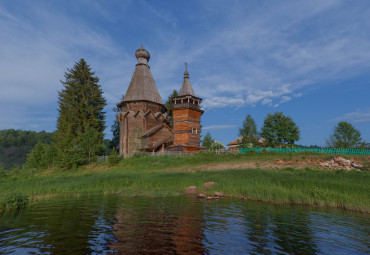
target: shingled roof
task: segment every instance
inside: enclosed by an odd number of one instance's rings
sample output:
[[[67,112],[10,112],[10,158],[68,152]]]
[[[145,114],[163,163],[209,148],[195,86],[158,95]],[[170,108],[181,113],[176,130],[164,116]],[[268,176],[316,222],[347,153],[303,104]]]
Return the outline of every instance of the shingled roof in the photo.
[[[189,80],[189,72],[187,70],[187,63],[185,63],[186,69],[184,73],[184,80],[181,88],[179,92],[178,96],[184,96],[188,95],[196,97],[195,96],[195,95]]]
[[[159,93],[156,85],[151,73],[148,63],[150,56],[149,52],[147,51],[141,45],[140,49],[136,50],[135,55],[138,59],[138,63],[136,66],[135,70],[128,88],[124,98],[122,102],[137,101],[148,101],[163,105],[163,102]]]

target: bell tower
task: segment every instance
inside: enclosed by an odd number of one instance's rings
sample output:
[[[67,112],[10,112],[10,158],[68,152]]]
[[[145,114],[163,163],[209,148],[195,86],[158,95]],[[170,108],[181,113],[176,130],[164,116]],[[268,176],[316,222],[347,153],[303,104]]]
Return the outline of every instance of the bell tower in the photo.
[[[179,95],[173,99],[174,107],[172,111],[173,117],[173,130],[174,142],[172,146],[167,149],[174,151],[198,151],[204,149],[200,145],[200,119],[204,111],[200,109],[201,98],[195,96],[195,94],[189,80],[189,73],[187,69],[187,63],[185,63],[184,81],[179,92]]]

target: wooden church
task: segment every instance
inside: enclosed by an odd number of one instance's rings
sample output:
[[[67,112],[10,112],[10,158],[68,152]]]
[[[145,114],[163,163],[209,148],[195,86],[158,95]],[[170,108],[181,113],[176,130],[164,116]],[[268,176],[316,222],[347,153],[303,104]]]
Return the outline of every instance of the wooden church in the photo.
[[[117,115],[117,120],[120,125],[120,134],[119,153],[126,157],[141,151],[155,152],[162,151],[198,151],[204,149],[200,145],[200,118],[204,111],[200,109],[201,98],[196,97],[189,80],[189,74],[186,67],[184,74],[184,80],[178,95],[174,100],[174,109],[172,109],[173,121],[173,130],[169,125],[168,110],[164,105],[150,70],[148,63],[150,56],[149,52],[142,47],[136,51],[135,55],[138,61],[130,83],[124,98],[121,102],[117,104],[121,111]]]

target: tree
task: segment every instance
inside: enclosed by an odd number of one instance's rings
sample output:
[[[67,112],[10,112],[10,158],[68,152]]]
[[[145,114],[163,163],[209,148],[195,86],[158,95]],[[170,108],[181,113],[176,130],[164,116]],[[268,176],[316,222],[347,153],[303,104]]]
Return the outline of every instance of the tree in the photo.
[[[76,159],[71,155],[72,151],[82,155],[84,150],[79,143],[83,140],[80,140],[81,134],[85,133],[86,129],[91,128],[97,133],[98,138],[95,143],[101,143],[103,138],[103,132],[105,128],[105,113],[102,109],[106,106],[106,102],[99,84],[99,79],[87,64],[83,58],[80,61],[75,63],[74,67],[65,73],[65,81],[61,81],[64,87],[62,91],[58,92],[58,96],[59,114],[57,122],[57,129],[55,137],[58,150],[58,156],[64,166],[71,165],[75,166],[82,162],[80,158]],[[70,159],[75,162],[72,164],[65,163]]]
[[[114,120],[114,122],[111,127],[112,137],[111,144],[112,142],[112,147],[114,147],[118,152],[119,148],[120,130],[120,125],[118,121],[116,120]],[[117,107],[114,107],[112,110],[117,114],[121,111],[121,109]],[[124,95],[123,94],[121,101],[124,99]]]
[[[54,142],[50,144],[44,144],[44,161],[47,168],[54,167],[55,167],[55,165],[57,154],[57,150]]]
[[[252,115],[248,114],[243,122],[243,124],[242,128],[239,128],[239,134],[242,138],[242,146],[245,147],[249,147],[251,143],[254,146],[258,145],[258,137],[257,126],[254,120],[251,116]]]
[[[165,104],[166,107],[168,111],[168,116],[167,114],[169,121],[169,125],[172,129],[173,125],[172,112],[172,110],[174,107],[174,105],[173,98],[178,96],[178,94],[177,90],[173,90],[173,91],[168,97],[168,99],[166,103]]]
[[[344,121],[340,122],[339,122],[335,128],[333,133],[326,142],[328,147],[341,148],[357,148],[362,146],[363,145],[360,132],[349,123]]]
[[[27,156],[25,164],[22,167],[28,169],[26,168],[44,169],[51,167],[53,167],[55,162],[56,152],[55,145],[53,144],[44,144],[40,141],[39,141]]]
[[[300,139],[300,132],[294,121],[290,117],[286,116],[281,112],[277,112],[273,114],[268,114],[264,121],[262,129],[261,136],[266,139],[266,144],[270,146],[280,146],[286,144],[292,144]]]
[[[41,169],[46,168],[47,165],[45,164],[44,160],[44,156],[45,150],[44,146],[41,141],[39,141],[27,156],[27,159],[25,164],[24,165],[25,168],[32,168]]]
[[[116,164],[120,161],[121,157],[118,154],[117,150],[114,148],[113,147],[109,155],[108,160],[108,164],[109,166],[113,166],[118,165]]]
[[[226,148],[224,144],[215,140],[213,140],[213,142],[210,148],[210,150],[226,150]]]
[[[211,146],[214,141],[214,140],[209,132],[207,132],[202,142],[202,146],[207,150],[209,150]]]
[[[84,133],[80,132],[78,138],[79,138],[78,143],[79,145],[82,149],[87,163],[90,163],[96,160],[97,156],[97,155],[101,154],[104,150],[104,146],[101,141],[99,132],[94,129],[91,127],[86,127]]]

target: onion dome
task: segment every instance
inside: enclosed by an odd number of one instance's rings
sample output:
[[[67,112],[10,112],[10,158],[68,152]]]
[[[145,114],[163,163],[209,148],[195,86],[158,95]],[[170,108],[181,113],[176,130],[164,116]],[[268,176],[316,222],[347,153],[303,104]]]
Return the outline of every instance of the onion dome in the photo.
[[[147,64],[150,58],[150,53],[142,47],[144,46],[142,44],[140,49],[136,50],[135,55],[138,60],[138,64]]]

